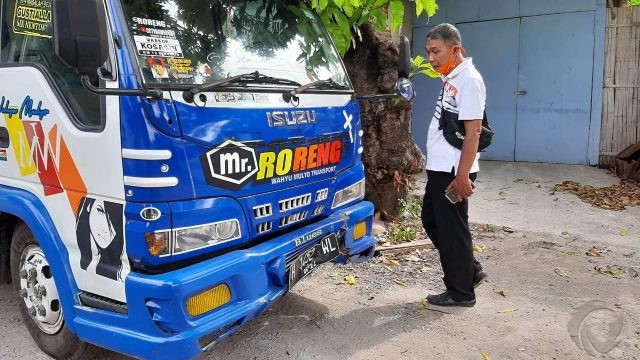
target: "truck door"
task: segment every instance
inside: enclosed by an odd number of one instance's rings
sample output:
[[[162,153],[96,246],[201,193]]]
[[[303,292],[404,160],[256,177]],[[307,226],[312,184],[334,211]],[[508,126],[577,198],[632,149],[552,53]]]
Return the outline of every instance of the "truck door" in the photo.
[[[100,97],[87,92],[81,84],[80,78],[55,55],[53,45],[52,9],[53,1],[4,0],[2,7],[2,22],[0,40],[0,128],[9,134],[8,146],[0,149],[0,184],[23,189],[38,196],[54,223],[68,253],[60,255],[68,258],[76,285],[81,290],[125,302],[124,279],[129,270],[126,254],[123,226],[124,192],[120,135],[119,101],[117,97]],[[102,86],[117,87],[117,81],[103,80]]]

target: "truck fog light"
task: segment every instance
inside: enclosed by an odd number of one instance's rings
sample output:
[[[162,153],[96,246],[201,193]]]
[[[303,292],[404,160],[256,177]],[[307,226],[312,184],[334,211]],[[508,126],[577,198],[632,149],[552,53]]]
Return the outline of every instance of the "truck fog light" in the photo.
[[[356,224],[353,231],[353,240],[357,240],[361,238],[366,235],[367,228],[367,224],[365,220]]]
[[[186,306],[188,314],[193,317],[198,316],[215,309],[231,301],[231,295],[230,290],[227,284],[221,284],[194,296],[188,299]]]
[[[157,256],[169,254],[170,234],[172,234],[168,231],[160,231],[162,232],[149,233],[145,233],[144,237],[145,237],[149,249],[150,255]]]

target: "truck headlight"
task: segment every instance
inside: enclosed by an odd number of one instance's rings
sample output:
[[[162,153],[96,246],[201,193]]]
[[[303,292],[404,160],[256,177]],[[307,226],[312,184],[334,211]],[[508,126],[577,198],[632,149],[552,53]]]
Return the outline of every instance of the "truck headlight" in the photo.
[[[365,179],[363,179],[358,182],[337,192],[334,197],[333,202],[332,208],[335,208],[350,202],[357,199],[364,197],[365,189]]]
[[[197,249],[240,238],[240,229],[238,219],[233,219],[214,223],[179,229],[174,230],[174,237],[172,253],[175,254]]]

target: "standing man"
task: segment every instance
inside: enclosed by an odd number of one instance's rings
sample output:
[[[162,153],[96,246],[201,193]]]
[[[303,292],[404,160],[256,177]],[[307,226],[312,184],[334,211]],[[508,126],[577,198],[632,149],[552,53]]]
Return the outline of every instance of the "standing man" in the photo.
[[[476,301],[474,289],[488,276],[482,270],[482,266],[474,259],[471,234],[468,223],[468,199],[473,193],[473,183],[479,170],[478,159],[478,148],[483,116],[485,109],[486,91],[482,77],[473,65],[471,58],[464,58],[460,33],[456,27],[450,24],[444,23],[433,28],[426,37],[426,50],[429,62],[442,75],[443,85],[428,132],[427,147],[427,170],[428,180],[423,201],[421,218],[427,234],[439,252],[443,272],[446,291],[440,294],[426,296],[429,303],[440,306],[458,306],[473,307]],[[461,150],[448,143],[440,126],[440,118],[446,115],[453,116],[464,123],[465,134]],[[460,196],[461,201],[453,203],[444,195],[448,190],[453,190]]]

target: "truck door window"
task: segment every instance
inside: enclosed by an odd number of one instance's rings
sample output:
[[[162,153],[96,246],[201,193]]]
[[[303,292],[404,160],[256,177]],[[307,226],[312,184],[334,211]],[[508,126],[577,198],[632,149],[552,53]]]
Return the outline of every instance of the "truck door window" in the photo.
[[[79,127],[89,130],[99,129],[103,126],[101,112],[101,101],[99,96],[90,93],[82,86],[80,76],[67,66],[54,54],[53,34],[50,18],[26,19],[21,17],[16,10],[24,5],[44,7],[40,10],[52,10],[53,0],[42,0],[35,2],[28,0],[5,0],[2,9],[2,27],[0,57],[3,64],[32,63],[43,65],[48,71],[74,113],[75,117],[79,123]],[[97,83],[97,74],[93,79],[93,83]]]

